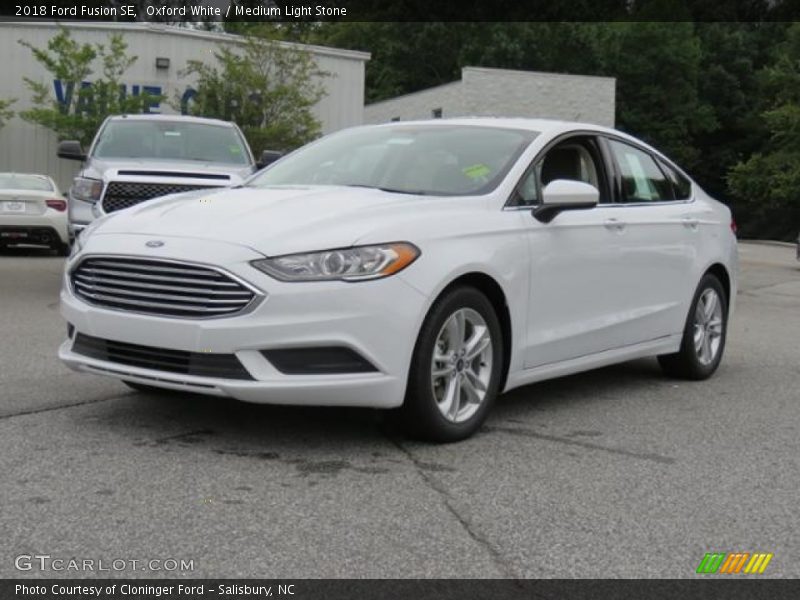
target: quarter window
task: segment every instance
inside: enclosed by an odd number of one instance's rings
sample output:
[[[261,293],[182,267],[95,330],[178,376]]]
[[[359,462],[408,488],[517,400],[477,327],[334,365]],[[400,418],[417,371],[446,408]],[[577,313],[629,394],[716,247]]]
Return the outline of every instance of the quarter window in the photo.
[[[691,194],[691,182],[675,169],[659,159],[659,164],[671,183],[674,191],[676,200],[686,200],[690,198]]]
[[[609,144],[620,171],[622,201],[628,203],[669,201],[675,199],[671,183],[650,155],[628,144],[614,140],[609,140]]]

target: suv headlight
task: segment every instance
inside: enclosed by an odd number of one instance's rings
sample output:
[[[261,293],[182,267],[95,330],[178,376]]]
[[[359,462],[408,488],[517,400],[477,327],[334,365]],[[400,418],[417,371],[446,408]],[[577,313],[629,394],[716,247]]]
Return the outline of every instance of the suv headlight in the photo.
[[[290,282],[313,281],[358,281],[376,279],[389,276],[398,272],[412,263],[420,255],[420,251],[415,245],[406,242],[382,244],[335,249],[318,252],[294,254],[252,261],[254,267],[279,280]]]
[[[73,182],[72,188],[71,190],[72,196],[80,200],[95,203],[100,199],[103,187],[102,181],[83,177],[76,177]]]

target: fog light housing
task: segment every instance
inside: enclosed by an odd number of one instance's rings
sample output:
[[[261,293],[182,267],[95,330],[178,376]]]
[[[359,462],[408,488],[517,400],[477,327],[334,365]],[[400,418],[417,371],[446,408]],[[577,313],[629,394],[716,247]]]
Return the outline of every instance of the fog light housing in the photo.
[[[375,366],[357,352],[348,347],[338,346],[328,346],[326,347],[292,348],[261,350],[262,355],[281,373],[289,375],[318,375],[364,373],[379,371]]]

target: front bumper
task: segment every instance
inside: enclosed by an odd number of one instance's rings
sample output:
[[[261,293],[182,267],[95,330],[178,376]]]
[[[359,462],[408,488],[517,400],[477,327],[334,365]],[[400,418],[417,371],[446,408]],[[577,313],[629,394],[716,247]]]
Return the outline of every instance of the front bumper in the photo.
[[[72,295],[67,280],[61,294],[61,314],[76,330],[59,348],[59,356],[66,365],[77,371],[109,376],[164,388],[184,390],[260,403],[391,408],[402,404],[413,347],[427,301],[426,297],[399,277],[355,283],[333,282],[305,283],[286,283],[275,280],[251,266],[249,261],[262,256],[244,247],[203,242],[204,256],[222,257],[215,263],[265,292],[266,298],[249,313],[231,317],[199,320],[151,316],[93,306]],[[234,354],[251,376],[253,380],[238,380],[191,376],[137,367],[91,358],[75,352],[73,348],[76,332],[97,338],[174,350]],[[343,346],[358,353],[376,368],[374,372],[331,374],[287,374],[280,371],[260,352],[266,349],[313,348]],[[198,241],[169,239],[170,255],[161,257],[181,260],[197,254]],[[103,235],[90,237],[89,252],[103,252]],[[147,252],[147,257],[152,259],[157,252]]]

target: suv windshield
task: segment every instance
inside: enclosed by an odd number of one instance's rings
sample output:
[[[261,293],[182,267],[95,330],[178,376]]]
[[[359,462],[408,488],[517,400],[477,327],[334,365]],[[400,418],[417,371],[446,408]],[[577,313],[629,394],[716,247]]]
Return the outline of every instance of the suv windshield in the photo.
[[[529,131],[465,125],[421,125],[411,124],[352,129],[322,139],[291,154],[249,181],[247,186],[300,185],[336,185],[372,187],[394,192],[429,195],[473,195],[488,193],[497,186],[520,155],[538,133]]]
[[[92,155],[98,158],[137,159],[137,158],[196,161],[240,165],[250,164],[250,159],[240,136],[234,127],[219,125],[176,121],[131,119],[109,121],[103,128]]]

